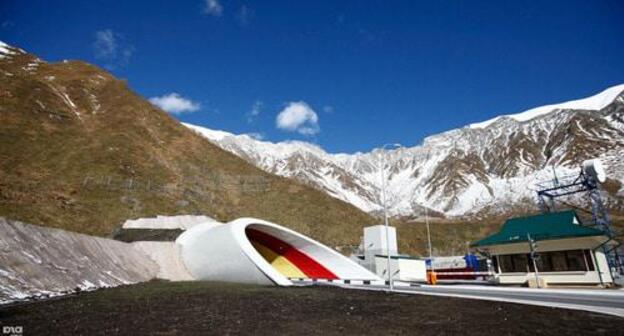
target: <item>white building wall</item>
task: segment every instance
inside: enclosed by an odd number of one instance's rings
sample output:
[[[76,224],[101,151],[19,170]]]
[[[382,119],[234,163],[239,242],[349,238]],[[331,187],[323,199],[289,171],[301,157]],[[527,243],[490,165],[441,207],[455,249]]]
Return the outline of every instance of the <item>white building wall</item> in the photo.
[[[426,262],[423,260],[399,258],[391,258],[391,262],[390,265],[392,273],[392,280],[423,282],[427,281],[426,272]],[[388,263],[386,257],[375,257],[375,268],[378,276],[387,281],[387,274],[386,272]]]
[[[613,282],[613,278],[611,277],[611,273],[609,269],[607,258],[602,250],[596,250],[594,256],[595,260],[595,264],[597,264],[597,270],[599,269],[602,280],[605,283],[609,283]]]
[[[389,245],[386,239],[386,227],[383,225],[376,225],[364,228],[364,251],[366,256],[371,255],[374,257],[375,254],[389,255],[397,255],[398,253],[396,228],[391,226],[388,227],[388,231]]]

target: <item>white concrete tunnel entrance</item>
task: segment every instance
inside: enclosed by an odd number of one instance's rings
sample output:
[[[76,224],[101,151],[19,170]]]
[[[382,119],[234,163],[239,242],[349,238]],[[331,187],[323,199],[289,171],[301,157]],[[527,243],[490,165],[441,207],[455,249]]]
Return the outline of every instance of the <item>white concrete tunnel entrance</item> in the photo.
[[[339,253],[312,239],[294,231],[270,222],[253,218],[241,218],[222,225],[200,224],[184,232],[175,242],[181,245],[182,259],[190,272],[197,280],[208,280],[263,284],[292,285],[292,279],[360,280],[381,281],[379,277]]]

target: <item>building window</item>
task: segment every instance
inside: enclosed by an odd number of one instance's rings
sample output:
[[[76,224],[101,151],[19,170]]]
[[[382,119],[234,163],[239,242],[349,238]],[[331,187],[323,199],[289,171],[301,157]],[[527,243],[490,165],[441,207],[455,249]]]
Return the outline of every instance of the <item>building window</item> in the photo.
[[[540,252],[539,256],[536,260],[538,271],[543,272],[589,271],[594,271],[594,265],[591,256],[591,250],[570,250],[568,251]],[[524,273],[529,272],[534,272],[533,262],[528,254],[513,254],[511,255],[501,255],[497,256],[498,261],[502,273],[520,272]]]
[[[589,271],[593,271],[595,270],[592,255],[591,250],[583,250],[584,256],[585,256],[585,260],[587,267],[587,268]]]
[[[512,260],[514,265],[513,272],[527,272],[527,268],[528,260],[526,255],[524,254],[516,254],[512,255]]]
[[[547,252],[541,252],[543,253],[539,253],[539,257],[536,261],[538,269],[538,271],[543,272],[551,272],[553,271],[553,267],[551,257],[551,253]]]
[[[556,252],[552,252],[550,253],[550,257],[552,265],[552,270],[556,272],[565,271],[569,271],[566,256],[566,252],[562,251],[558,251]]]
[[[501,271],[503,273],[513,272],[513,262],[511,256],[512,255],[501,255],[498,257]]]
[[[530,254],[526,254],[527,260],[528,260],[529,272],[535,272],[535,269],[533,260],[531,258]],[[536,261],[537,263],[537,260]]]
[[[586,271],[587,269],[584,258],[584,255],[583,250],[574,250],[570,251],[566,251],[566,258],[569,272],[570,271]]]
[[[526,254],[514,254],[512,255],[499,255],[497,259],[502,273],[509,273],[516,272],[527,273],[527,264],[528,260]]]

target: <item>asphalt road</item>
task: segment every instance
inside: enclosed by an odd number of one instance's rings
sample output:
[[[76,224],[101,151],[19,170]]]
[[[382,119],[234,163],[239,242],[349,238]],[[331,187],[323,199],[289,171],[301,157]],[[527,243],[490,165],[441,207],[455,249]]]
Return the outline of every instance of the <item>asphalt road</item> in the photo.
[[[397,292],[404,293],[450,296],[499,301],[513,302],[525,304],[586,310],[620,316],[624,317],[624,291],[617,290],[579,290],[567,289],[563,290],[553,289],[536,289],[514,288],[507,289],[499,287],[439,285],[435,286],[394,287]],[[386,286],[350,286],[351,288],[385,290]]]

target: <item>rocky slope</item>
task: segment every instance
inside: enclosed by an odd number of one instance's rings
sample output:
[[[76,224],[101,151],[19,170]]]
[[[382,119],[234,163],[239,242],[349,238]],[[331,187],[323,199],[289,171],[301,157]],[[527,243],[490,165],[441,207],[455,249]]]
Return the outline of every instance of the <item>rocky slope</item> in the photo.
[[[380,211],[380,180],[379,167],[384,154],[387,163],[389,208],[393,215],[410,216],[422,214],[424,206],[434,213],[448,217],[479,215],[502,215],[512,212],[535,210],[535,183],[553,178],[553,167],[559,177],[577,174],[580,163],[585,159],[600,158],[606,165],[609,179],[605,185],[608,206],[615,212],[624,212],[624,85],[618,85],[589,98],[535,108],[522,113],[500,117],[428,137],[418,146],[383,151],[378,149],[368,153],[342,154],[331,154],[312,144],[301,142],[273,143],[255,140],[245,135],[235,135],[192,125],[186,125],[220,146],[268,172],[297,179],[368,212]],[[579,207],[585,205],[582,199],[572,199]]]
[[[109,235],[127,219],[160,215],[189,214],[204,214],[223,222],[245,216],[259,217],[282,224],[312,236],[331,246],[357,244],[362,226],[373,223],[373,218],[356,208],[298,182],[267,173],[214,145],[128,89],[125,82],[94,66],[78,61],[48,63],[20,49],[0,43],[0,216],[32,223],[57,227],[90,234]]]

